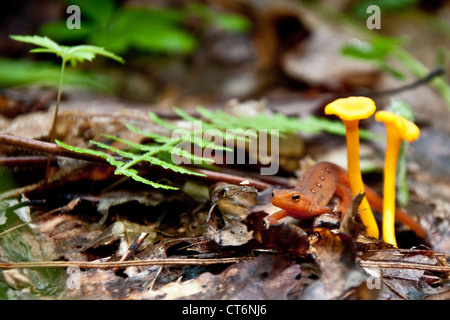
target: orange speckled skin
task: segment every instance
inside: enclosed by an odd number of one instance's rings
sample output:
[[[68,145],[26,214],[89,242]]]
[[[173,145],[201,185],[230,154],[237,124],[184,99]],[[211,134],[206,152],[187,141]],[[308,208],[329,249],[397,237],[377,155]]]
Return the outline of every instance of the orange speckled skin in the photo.
[[[342,201],[338,209],[342,213],[342,217],[346,213],[351,203],[352,197],[347,171],[340,167],[329,162],[319,162],[306,171],[299,179],[298,183],[294,189],[275,189],[273,192],[272,204],[282,209],[269,217],[269,222],[273,224],[284,217],[289,216],[301,220],[305,220],[310,219],[317,215],[330,212],[328,205],[333,195],[338,195]],[[401,210],[396,210],[396,220],[408,226],[420,237],[425,238],[426,234],[425,230],[413,219]],[[382,212],[383,203],[381,198],[371,189],[365,186],[365,194],[371,206],[378,212]]]
[[[276,189],[273,193],[272,204],[286,211],[287,215],[302,220],[311,218],[317,215],[330,212],[328,205],[329,201],[336,192],[339,182],[339,171],[337,166],[328,162],[320,162],[315,165],[306,171],[299,179],[295,189]]]

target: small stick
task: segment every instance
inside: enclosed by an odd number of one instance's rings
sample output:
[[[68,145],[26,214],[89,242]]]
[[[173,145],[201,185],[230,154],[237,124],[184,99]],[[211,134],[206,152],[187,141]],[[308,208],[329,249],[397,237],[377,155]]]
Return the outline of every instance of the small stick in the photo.
[[[139,236],[131,245],[126,252],[119,261],[121,262],[124,261],[128,260],[131,256],[138,248],[149,234],[144,232],[139,235]],[[121,269],[119,268],[114,268],[113,271],[116,272]]]
[[[17,147],[18,148],[40,152],[81,160],[89,161],[99,163],[108,164],[104,158],[92,155],[79,153],[68,150],[56,144],[20,137],[18,137],[6,134],[0,134],[0,143]],[[197,169],[189,168],[193,171],[204,174],[206,177],[199,177],[199,178],[212,181],[222,181],[235,184],[238,184],[245,180],[249,182],[248,186],[252,186],[259,190],[263,190],[269,187],[270,184],[258,180],[231,174],[222,173],[204,169]]]
[[[429,271],[446,272],[450,272],[450,266],[445,266],[431,265],[412,263],[403,262],[389,261],[383,261],[365,260],[361,260],[360,265],[364,267],[373,267],[388,268],[409,269],[413,269]]]
[[[27,225],[33,223],[32,221],[28,222],[25,222],[10,228],[2,232],[0,232],[0,237],[2,237],[4,235],[17,229]]]
[[[126,261],[98,262],[94,261],[90,262],[84,261],[48,261],[26,262],[0,262],[0,269],[32,268],[62,268],[75,267],[87,269],[97,268],[102,269],[124,268],[133,266],[140,267],[159,265],[175,265],[179,266],[198,265],[229,264],[252,259],[249,257],[229,257],[227,258],[208,259],[196,258],[175,258],[153,259],[148,260]]]
[[[254,179],[244,177],[230,174],[223,173],[205,169],[196,169],[190,168],[190,170],[200,173],[205,175],[205,177],[199,177],[206,180],[217,181],[222,181],[234,184],[239,184],[243,181],[248,181],[248,186],[252,186],[259,190],[263,190],[269,188],[270,184]]]
[[[441,66],[433,70],[431,70],[429,74],[423,78],[421,78],[407,85],[396,88],[378,91],[374,90],[360,91],[354,92],[353,96],[354,95],[359,95],[375,97],[380,96],[392,95],[400,93],[406,91],[411,90],[422,85],[426,84],[435,78],[445,73],[445,69]]]
[[[48,157],[40,156],[13,156],[11,157],[1,157],[0,160],[0,165],[3,167],[34,166],[41,166],[46,164],[48,159]],[[51,159],[55,162],[51,164],[56,164],[56,160],[57,159],[53,158]]]
[[[153,291],[153,288],[156,282],[156,280],[161,273],[163,269],[163,266],[161,265],[158,270],[157,273],[152,281],[150,286],[150,290]]]
[[[107,163],[103,158],[87,154],[77,153],[66,149],[58,145],[51,143],[20,137],[10,135],[6,134],[0,134],[0,143],[15,147],[21,149],[36,151],[54,155],[59,156],[95,162],[100,162]]]

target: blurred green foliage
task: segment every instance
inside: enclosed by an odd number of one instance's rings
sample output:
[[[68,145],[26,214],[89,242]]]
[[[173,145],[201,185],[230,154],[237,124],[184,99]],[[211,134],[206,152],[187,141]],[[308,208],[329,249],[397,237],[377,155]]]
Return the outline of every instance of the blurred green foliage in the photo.
[[[342,54],[352,58],[368,60],[378,65],[381,70],[388,72],[397,78],[401,79],[406,78],[406,71],[419,78],[425,78],[430,74],[430,70],[418,60],[404,49],[403,46],[406,42],[404,38],[395,38],[383,36],[374,36],[368,41],[362,41],[356,40],[342,47],[341,52]],[[450,86],[443,77],[435,77],[430,81],[430,85],[438,91],[446,103],[450,110]],[[443,57],[441,50],[437,52],[442,63],[445,58],[445,52]],[[398,67],[393,67],[395,63]],[[400,66],[403,70],[399,68]]]
[[[60,76],[60,67],[51,62],[35,62],[24,60],[17,60],[0,58],[0,87],[4,88],[28,85],[39,85],[45,87],[58,87]],[[114,85],[110,77],[96,73],[71,69],[72,70],[66,70],[65,79],[66,84],[74,87],[87,88],[94,91],[103,92],[112,92]]]
[[[140,51],[159,54],[189,53],[194,51],[198,45],[198,41],[195,31],[188,30],[184,25],[190,19],[196,19],[204,26],[214,26],[230,32],[244,32],[250,29],[250,22],[242,16],[234,14],[215,12],[205,5],[198,3],[190,3],[184,8],[157,8],[121,7],[113,0],[99,0],[95,1],[83,0],[64,1],[68,4],[80,6],[81,16],[81,29],[68,29],[65,20],[44,25],[40,28],[39,32],[59,42],[69,42],[73,41],[87,43],[98,46],[104,47],[119,54],[123,54],[132,48]]]
[[[381,12],[395,12],[402,11],[415,6],[419,3],[419,0],[379,0],[375,1],[371,0],[364,0],[356,2],[352,9],[352,14],[356,17],[360,19],[366,20],[368,15],[367,14],[367,8],[372,5],[376,5],[380,8]]]
[[[381,70],[388,72],[395,77],[401,79],[405,77],[403,73],[399,70],[390,66],[387,61],[390,54],[395,50],[405,43],[405,39],[399,38],[375,36],[371,40],[370,42],[357,41],[351,42],[342,48],[341,53],[352,58],[369,60],[377,64]]]

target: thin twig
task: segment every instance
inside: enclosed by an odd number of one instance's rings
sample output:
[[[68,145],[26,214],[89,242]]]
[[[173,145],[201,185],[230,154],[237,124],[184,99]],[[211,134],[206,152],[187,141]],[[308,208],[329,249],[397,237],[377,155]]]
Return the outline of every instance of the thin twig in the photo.
[[[156,274],[151,283],[150,287],[150,291],[153,291],[154,286],[156,282],[156,280],[161,273],[163,269],[163,267],[165,266],[161,265],[158,270]]]
[[[0,166],[4,167],[8,167],[29,166],[41,166],[46,165],[47,161],[48,161],[48,157],[40,156],[13,156],[11,157],[1,157],[0,160]],[[55,162],[51,164],[56,164],[56,160],[57,159],[53,158],[51,159]]]
[[[103,158],[94,156],[92,155],[73,152],[53,143],[51,143],[20,137],[14,136],[6,134],[0,134],[0,143],[15,147],[21,149],[30,150],[38,152],[76,159],[89,161],[107,163]]]
[[[0,143],[1,143],[23,149],[50,154],[57,156],[65,157],[99,163],[108,164],[104,158],[88,154],[84,154],[68,150],[58,145],[51,143],[4,134],[0,134]],[[217,172],[205,169],[196,169],[190,168],[190,170],[206,175],[202,179],[213,181],[222,181],[235,184],[238,184],[245,180],[248,181],[248,185],[256,188],[259,190],[264,190],[271,185],[256,179],[229,174]]]
[[[33,223],[32,221],[28,222],[25,222],[10,228],[2,232],[0,232],[0,237],[2,237],[4,235],[17,229],[27,225]]]
[[[47,261],[25,262],[0,262],[0,269],[32,268],[61,268],[76,267],[86,269],[90,269],[94,268],[103,269],[124,268],[129,267],[141,267],[159,265],[176,265],[180,266],[193,265],[202,265],[202,266],[218,264],[227,264],[250,260],[250,257],[230,257],[228,258],[207,259],[197,258],[176,258],[154,259],[148,260],[126,261],[98,262],[94,261],[90,262],[82,261]]]
[[[389,268],[408,269],[412,269],[428,271],[445,272],[450,272],[450,266],[445,266],[431,265],[412,263],[407,262],[385,261],[363,260],[360,261],[361,266],[366,267],[372,267]]]
[[[409,84],[396,88],[378,91],[373,90],[363,91],[358,91],[353,94],[356,95],[361,95],[374,97],[379,96],[385,96],[397,94],[406,91],[411,90],[415,88],[428,83],[435,78],[445,73],[445,69],[441,66],[430,71],[428,75],[413,82]]]
[[[450,257],[450,254],[447,254],[439,252],[431,251],[430,249],[410,248],[412,249],[400,248],[385,248],[381,249],[370,249],[364,252],[367,254],[380,252],[393,251],[392,256],[404,256],[410,254],[420,254],[431,255],[435,257]]]
[[[131,256],[139,247],[143,242],[145,239],[149,234],[149,233],[144,232],[140,234],[140,235],[131,245],[123,256],[119,261],[124,261],[128,260]],[[113,271],[116,272],[121,269],[119,268],[114,268]]]
[[[222,181],[234,184],[241,184],[244,180],[248,182],[247,186],[252,186],[259,190],[263,190],[269,187],[270,184],[255,179],[229,174],[218,172],[213,171],[205,169],[196,169],[190,168],[192,171],[206,175],[202,178],[206,180],[217,181]]]

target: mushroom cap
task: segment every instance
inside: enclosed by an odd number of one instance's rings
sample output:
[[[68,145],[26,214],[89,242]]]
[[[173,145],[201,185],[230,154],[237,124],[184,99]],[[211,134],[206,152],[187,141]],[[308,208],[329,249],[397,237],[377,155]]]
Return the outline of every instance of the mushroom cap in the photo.
[[[375,112],[376,108],[374,101],[370,98],[357,96],[350,96],[352,97],[342,98],[338,99],[328,104],[325,108],[325,114],[329,115],[332,114],[339,116],[343,120],[357,120],[364,119],[368,118]]]
[[[377,121],[384,122],[386,126],[390,126],[398,132],[401,139],[411,142],[419,138],[420,130],[417,125],[416,125],[402,116],[397,114],[390,111],[379,111],[375,114],[375,118]]]

